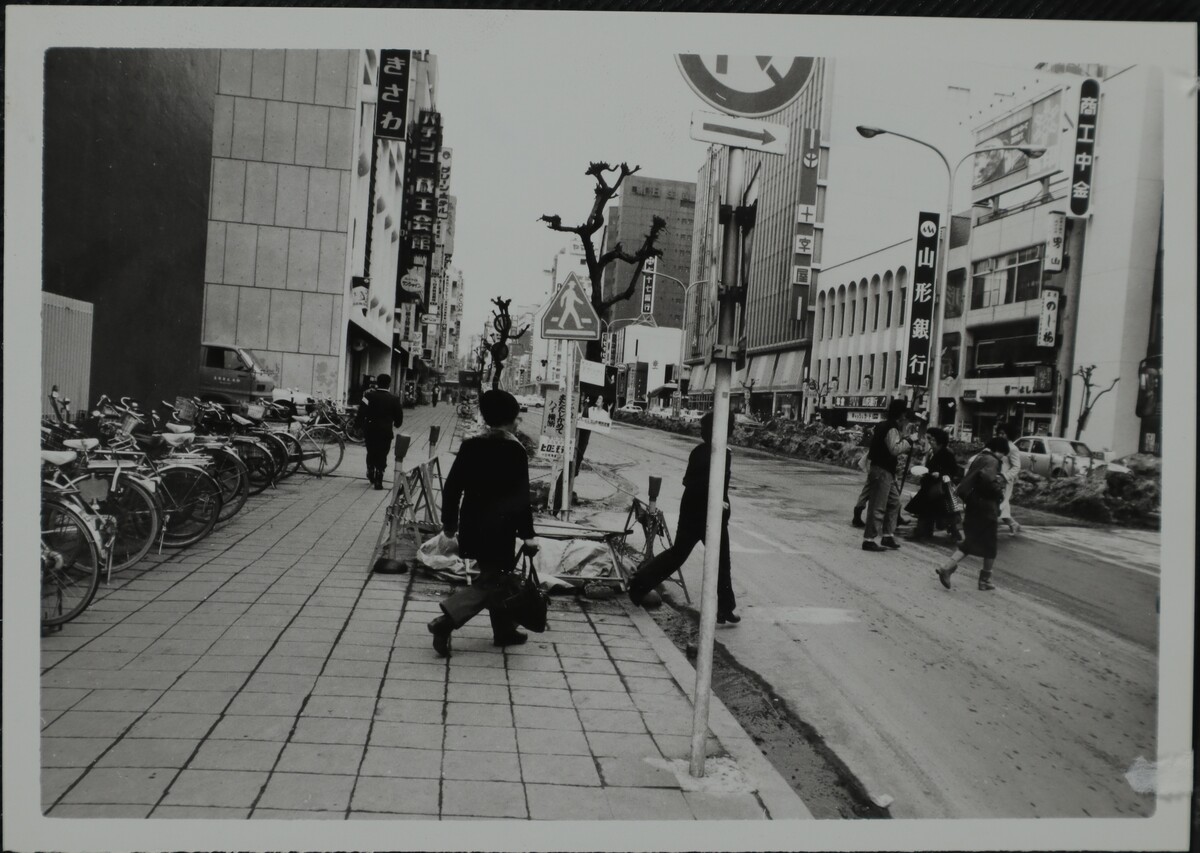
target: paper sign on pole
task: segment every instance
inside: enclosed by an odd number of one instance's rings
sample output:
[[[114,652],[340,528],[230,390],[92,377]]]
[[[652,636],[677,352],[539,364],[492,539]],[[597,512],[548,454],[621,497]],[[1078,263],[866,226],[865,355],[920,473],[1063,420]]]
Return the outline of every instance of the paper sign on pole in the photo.
[[[560,390],[552,390],[547,393],[543,410],[541,433],[536,454],[540,458],[555,461],[562,459],[565,449],[565,440],[567,415],[565,394]]]
[[[612,425],[611,417],[604,409],[597,406],[592,406],[587,411],[586,416],[580,418],[577,424],[578,428],[582,430],[588,430],[601,433],[610,433]]]
[[[603,363],[585,360],[580,363],[579,378],[579,383],[593,385],[604,386],[605,382],[605,367]]]

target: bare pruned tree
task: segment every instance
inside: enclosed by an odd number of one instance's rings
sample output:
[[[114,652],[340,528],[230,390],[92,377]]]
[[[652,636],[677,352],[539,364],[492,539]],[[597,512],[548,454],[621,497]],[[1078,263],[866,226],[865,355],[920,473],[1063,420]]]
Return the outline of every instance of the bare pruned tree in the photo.
[[[530,329],[529,325],[515,333],[512,332],[513,322],[508,309],[513,300],[496,297],[491,301],[496,307],[491,321],[496,333],[486,345],[491,356],[493,366],[492,383],[492,389],[499,389],[501,377],[509,352],[508,342],[522,338]]]
[[[1108,387],[1094,394],[1093,374],[1097,366],[1093,364],[1079,367],[1074,374],[1082,379],[1084,386],[1084,395],[1079,415],[1076,424],[1074,440],[1079,440],[1083,431],[1086,427],[1089,418],[1093,408],[1100,397],[1112,390],[1119,381],[1119,377],[1114,379]]]
[[[619,241],[606,251],[602,245],[598,250],[593,240],[604,224],[605,212],[625,180],[639,171],[641,166],[630,167],[623,162],[615,166],[602,161],[590,163],[585,173],[594,179],[593,203],[587,219],[575,226],[564,225],[560,215],[544,215],[539,218],[552,231],[574,234],[580,239],[584,252],[590,286],[590,303],[598,315],[603,316],[612,305],[630,298],[634,294],[647,259],[662,256],[662,251],[656,247],[657,241],[667,226],[666,220],[657,216],[653,217],[650,229],[642,240],[641,246],[630,253]],[[632,266],[626,286],[606,296],[603,291],[603,276],[606,268],[617,261]],[[576,432],[574,471],[578,471],[587,448],[591,433],[585,430]],[[586,342],[585,359],[599,362],[603,345],[600,340]]]

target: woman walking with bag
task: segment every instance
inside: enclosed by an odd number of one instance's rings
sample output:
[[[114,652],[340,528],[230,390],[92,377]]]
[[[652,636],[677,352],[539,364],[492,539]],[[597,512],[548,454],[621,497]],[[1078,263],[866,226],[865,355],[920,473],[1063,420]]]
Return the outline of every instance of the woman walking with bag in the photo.
[[[1008,452],[1008,440],[998,436],[989,441],[985,450],[974,459],[966,476],[958,488],[958,494],[965,500],[964,537],[946,564],[935,570],[942,586],[951,589],[950,577],[964,557],[971,555],[983,558],[983,567],[978,579],[978,590],[989,591],[994,589],[991,578],[997,551],[997,523],[1004,491],[1005,479],[1001,472],[1002,461]]]
[[[428,624],[435,650],[441,657],[450,657],[451,633],[484,609],[489,611],[495,646],[520,645],[528,638],[503,611],[503,602],[514,590],[516,559],[514,545],[517,538],[524,540],[520,553],[531,556],[537,552],[529,492],[528,462],[525,449],[514,434],[519,421],[519,405],[511,393],[491,389],[480,398],[480,412],[490,431],[463,442],[445,481],[442,502],[443,533],[448,537],[458,537],[460,556],[475,559],[479,571],[471,585],[441,602],[442,614]]]

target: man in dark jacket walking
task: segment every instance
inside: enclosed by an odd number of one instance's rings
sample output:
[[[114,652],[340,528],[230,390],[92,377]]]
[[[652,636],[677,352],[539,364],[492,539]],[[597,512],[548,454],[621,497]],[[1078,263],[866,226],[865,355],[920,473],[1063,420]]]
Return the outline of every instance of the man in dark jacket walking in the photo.
[[[367,478],[380,491],[393,438],[393,429],[401,426],[403,421],[403,408],[400,399],[389,391],[391,377],[387,374],[380,374],[377,378],[377,386],[364,393],[363,419],[367,460]]]
[[[912,451],[913,443],[903,437],[904,426],[907,421],[907,401],[898,397],[889,404],[887,419],[875,428],[868,451],[870,466],[868,473],[870,496],[862,549],[866,551],[881,552],[888,548],[896,549],[900,547],[894,536],[900,509],[900,493],[897,478],[897,462],[901,455]],[[876,542],[882,531],[882,540]]]
[[[525,449],[514,434],[519,421],[519,405],[511,393],[490,389],[480,399],[480,413],[490,429],[486,434],[464,440],[444,484],[442,500],[443,534],[458,538],[460,556],[474,559],[479,572],[470,586],[441,602],[443,614],[428,624],[436,652],[443,657],[450,657],[450,634],[485,608],[489,610],[494,646],[520,645],[528,639],[502,611],[502,602],[512,586],[516,564],[514,549],[516,538],[524,540],[520,553],[534,555],[537,551],[529,491],[528,461]]]
[[[642,600],[652,589],[678,571],[698,542],[706,542],[707,503],[713,417],[711,411],[702,417],[700,423],[702,443],[691,452],[683,481],[685,488],[680,506],[678,526],[673,544],[640,566],[630,581],[628,593],[634,604],[641,604]],[[731,452],[727,450],[723,489],[724,507],[720,537],[717,587],[718,603],[717,622],[738,623],[742,618],[734,613],[736,603],[731,581],[731,564],[728,531],[730,509],[728,493],[731,468]],[[730,433],[734,424],[730,418]]]

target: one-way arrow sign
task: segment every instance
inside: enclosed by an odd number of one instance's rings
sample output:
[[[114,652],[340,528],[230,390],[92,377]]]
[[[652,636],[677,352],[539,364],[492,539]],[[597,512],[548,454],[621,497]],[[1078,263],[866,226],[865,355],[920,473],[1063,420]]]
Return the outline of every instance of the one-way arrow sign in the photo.
[[[749,119],[695,110],[691,117],[691,138],[700,141],[714,143],[756,151],[782,155],[788,153],[789,129],[785,126]]]

